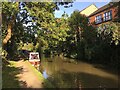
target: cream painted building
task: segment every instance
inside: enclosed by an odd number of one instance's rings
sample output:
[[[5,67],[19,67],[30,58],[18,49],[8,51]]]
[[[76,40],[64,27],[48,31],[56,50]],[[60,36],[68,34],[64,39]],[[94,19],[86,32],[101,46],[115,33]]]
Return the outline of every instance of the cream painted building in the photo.
[[[97,5],[92,4],[91,5],[87,7],[81,11],[80,10],[80,14],[84,14],[84,15],[88,16],[97,10],[99,9],[95,6]]]

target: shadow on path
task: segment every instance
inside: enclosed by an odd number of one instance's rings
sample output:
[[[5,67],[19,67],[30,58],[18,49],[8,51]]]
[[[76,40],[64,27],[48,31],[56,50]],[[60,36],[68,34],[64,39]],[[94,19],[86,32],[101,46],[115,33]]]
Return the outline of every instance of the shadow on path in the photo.
[[[3,64],[2,67],[2,87],[3,89],[8,88],[17,88],[26,87],[26,82],[22,81],[19,81],[19,79],[16,75],[21,73],[22,71],[22,67],[18,68],[15,67],[9,63],[10,64]]]

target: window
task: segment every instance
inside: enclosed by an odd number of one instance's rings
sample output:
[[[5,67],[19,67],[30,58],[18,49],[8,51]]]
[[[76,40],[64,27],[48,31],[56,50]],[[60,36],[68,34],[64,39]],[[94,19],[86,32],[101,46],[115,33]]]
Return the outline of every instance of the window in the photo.
[[[102,15],[99,15],[95,17],[95,23],[97,24],[102,22]]]
[[[109,11],[104,13],[104,21],[107,21],[112,19],[112,10]]]

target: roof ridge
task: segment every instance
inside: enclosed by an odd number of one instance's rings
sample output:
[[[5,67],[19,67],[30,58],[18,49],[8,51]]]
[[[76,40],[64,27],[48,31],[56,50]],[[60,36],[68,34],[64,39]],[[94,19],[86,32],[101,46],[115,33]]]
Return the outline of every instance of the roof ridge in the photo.
[[[100,9],[106,7],[105,9],[102,9],[105,10],[107,8],[109,8],[107,7],[105,6],[107,6],[110,5],[110,6],[109,7],[111,6],[113,5],[111,5],[110,4],[110,1],[109,3],[105,5],[100,7],[101,8],[98,8],[98,10],[97,10],[88,16],[88,17],[100,12],[99,9],[100,10]],[[97,11],[98,11],[98,12],[97,13]],[[96,13],[95,14],[95,12],[96,12]]]
[[[94,4],[93,5],[97,8],[98,10],[98,8],[94,2],[90,5]]]
[[[93,3],[91,4],[82,10],[79,12],[81,12],[86,9],[92,5],[94,5],[98,10],[98,7],[94,4],[96,3]]]

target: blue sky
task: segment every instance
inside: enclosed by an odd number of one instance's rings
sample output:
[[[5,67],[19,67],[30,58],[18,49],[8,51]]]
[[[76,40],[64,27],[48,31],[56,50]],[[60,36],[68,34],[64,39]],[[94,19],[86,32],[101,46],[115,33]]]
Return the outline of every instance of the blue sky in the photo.
[[[110,1],[111,0],[107,0],[103,2],[79,2],[77,1],[73,3],[73,7],[65,8],[62,6],[60,6],[60,10],[56,11],[55,12],[55,17],[60,18],[61,16],[64,12],[65,11],[70,17],[71,13],[73,13],[74,10],[78,10],[81,11],[82,10],[88,6],[94,3],[98,8],[99,8],[109,3]],[[98,0],[96,0],[96,1],[97,1]]]

